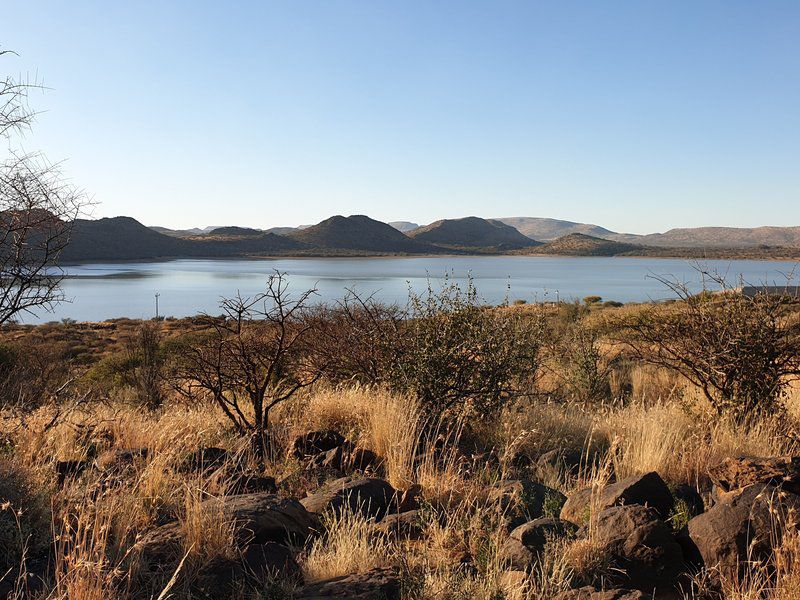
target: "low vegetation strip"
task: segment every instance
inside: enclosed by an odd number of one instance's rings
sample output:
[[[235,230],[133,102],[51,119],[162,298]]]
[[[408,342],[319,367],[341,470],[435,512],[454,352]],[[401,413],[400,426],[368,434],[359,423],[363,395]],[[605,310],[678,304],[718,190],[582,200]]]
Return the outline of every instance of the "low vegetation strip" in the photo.
[[[3,440],[0,458],[1,592],[12,598],[373,598],[650,598],[792,598],[800,588],[800,440],[794,431],[800,417],[800,303],[780,294],[687,294],[677,285],[675,303],[620,306],[592,296],[579,303],[485,307],[474,289],[448,284],[411,298],[405,311],[351,295],[334,305],[310,306],[307,295],[287,296],[285,277],[276,272],[261,296],[224,300],[222,316],[175,320],[7,325],[0,330]]]

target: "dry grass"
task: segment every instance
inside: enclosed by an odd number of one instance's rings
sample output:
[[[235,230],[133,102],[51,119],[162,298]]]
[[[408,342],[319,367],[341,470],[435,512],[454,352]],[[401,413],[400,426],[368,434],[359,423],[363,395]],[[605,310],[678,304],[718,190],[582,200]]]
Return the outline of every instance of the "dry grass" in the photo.
[[[210,499],[203,489],[201,480],[195,485],[187,484],[184,495],[184,510],[179,520],[185,554],[188,558],[190,563],[198,566],[215,557],[222,557],[233,558],[235,554],[235,524],[227,520],[223,511],[223,503],[213,501],[205,502]]]
[[[390,565],[392,557],[392,546],[386,536],[375,532],[371,524],[359,513],[343,512],[327,519],[325,535],[313,541],[303,566],[304,575],[307,581],[313,582],[352,573],[362,573],[378,567]]]
[[[378,454],[382,465],[376,471],[399,490],[418,483],[424,492],[422,541],[395,541],[377,533],[362,516],[346,513],[328,520],[325,534],[309,543],[300,558],[305,577],[310,582],[388,565],[400,566],[407,578],[407,598],[546,600],[575,584],[592,581],[607,567],[590,518],[587,539],[551,542],[529,575],[512,574],[499,556],[506,534],[499,505],[486,488],[500,478],[533,477],[534,470],[514,462],[521,454],[533,461],[548,450],[581,451],[598,459],[584,461],[577,473],[553,472],[541,482],[566,492],[589,486],[597,493],[613,478],[657,470],[670,483],[704,484],[708,468],[729,456],[799,454],[798,442],[788,434],[800,417],[800,384],[792,387],[784,400],[790,417],[785,421],[762,419],[744,428],[710,414],[695,390],[668,372],[641,365],[627,365],[613,376],[612,389],[628,389],[628,401],[589,406],[543,399],[523,400],[505,411],[498,422],[470,428],[461,423],[424,429],[416,399],[370,387],[315,388],[271,413],[277,450],[262,471],[283,480],[282,491],[296,494],[319,484],[286,451],[293,436],[314,429],[333,429]],[[26,416],[24,424],[11,418],[5,422],[14,450],[2,458],[53,506],[51,520],[59,560],[43,597],[61,600],[92,600],[143,597],[131,588],[126,569],[134,539],[164,520],[178,519],[188,560],[181,577],[190,577],[216,556],[234,557],[234,528],[225,520],[220,503],[206,501],[227,492],[226,470],[238,463],[255,466],[245,441],[233,434],[223,416],[211,405],[170,404],[155,414],[141,411],[122,393],[110,403],[87,404],[45,431],[53,410],[46,407]],[[725,597],[734,600],[800,598],[800,534],[786,535],[777,547],[772,572],[752,570],[746,578],[726,584]],[[199,474],[185,469],[186,458],[200,448],[222,446],[233,454],[221,470]],[[90,460],[100,466],[62,485],[58,484],[53,464],[59,460]],[[464,458],[463,440],[469,436],[498,460]],[[146,454],[124,466],[117,463],[117,450],[143,449]],[[147,596],[158,597],[157,589],[147,591]]]

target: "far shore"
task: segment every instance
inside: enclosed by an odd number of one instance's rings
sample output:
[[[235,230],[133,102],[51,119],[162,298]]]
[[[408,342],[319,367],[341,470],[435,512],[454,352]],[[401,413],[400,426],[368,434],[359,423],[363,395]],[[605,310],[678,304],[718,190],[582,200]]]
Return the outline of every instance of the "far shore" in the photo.
[[[183,255],[124,259],[93,259],[63,262],[61,266],[65,267],[92,264],[122,264],[157,263],[181,260],[212,261],[271,260],[311,260],[330,259],[334,260],[355,259],[385,259],[475,257],[487,258],[492,257],[504,258],[523,257],[552,258],[573,258],[577,259],[596,258],[680,259],[691,261],[714,260],[747,260],[769,262],[785,262],[800,261],[800,249],[779,248],[763,249],[737,248],[705,249],[701,251],[695,249],[647,247],[644,252],[629,252],[609,255],[597,254],[547,253],[519,250],[508,252],[455,252],[414,254],[410,253],[366,253],[342,254],[322,253],[250,255],[232,256],[187,256]],[[770,251],[780,251],[780,253],[770,253]]]

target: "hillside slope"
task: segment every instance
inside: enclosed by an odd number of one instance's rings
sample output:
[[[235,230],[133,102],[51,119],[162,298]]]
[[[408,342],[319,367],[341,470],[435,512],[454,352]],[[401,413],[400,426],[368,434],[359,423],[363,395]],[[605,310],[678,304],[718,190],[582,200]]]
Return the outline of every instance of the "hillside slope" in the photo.
[[[514,228],[527,237],[541,241],[550,241],[569,234],[578,233],[600,238],[609,238],[617,233],[597,225],[547,218],[525,217],[508,217],[495,219]]]
[[[476,217],[465,217],[467,218],[441,220],[412,231],[408,235],[414,239],[449,248],[481,248],[497,250],[517,249],[537,245],[538,243],[522,234],[514,228],[500,221],[483,219]]]
[[[407,233],[418,228],[419,228],[419,224],[411,222],[405,221],[393,221],[388,223],[389,225],[402,232]]]
[[[800,247],[800,226],[780,227],[766,226],[753,228],[713,227],[685,228],[672,229],[664,233],[659,233],[644,235],[622,234],[615,234],[608,238],[623,242],[654,246],[706,248],[710,247],[719,248],[733,248],[765,246]]]
[[[538,254],[549,254],[565,256],[613,256],[634,253],[641,248],[637,245],[603,239],[578,233],[572,233],[535,248],[534,252]]]
[[[363,215],[355,215],[347,217],[337,215],[310,227],[290,233],[287,237],[305,244],[322,249],[385,253],[423,253],[440,252],[441,250],[429,244],[412,239],[388,224],[375,220]]]
[[[308,246],[298,241],[268,233],[237,239],[216,239],[180,238],[160,233],[129,217],[115,217],[95,220],[78,220],[74,223],[70,242],[61,255],[61,260],[67,262],[121,260],[143,260],[180,257],[207,258],[276,254],[306,250]]]

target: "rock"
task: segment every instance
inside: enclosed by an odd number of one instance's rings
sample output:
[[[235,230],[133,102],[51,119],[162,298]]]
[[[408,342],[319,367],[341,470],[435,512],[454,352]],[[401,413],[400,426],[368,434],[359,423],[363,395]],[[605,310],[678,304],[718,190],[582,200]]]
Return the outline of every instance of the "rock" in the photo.
[[[197,597],[212,600],[228,600],[236,596],[237,587],[242,578],[242,566],[238,561],[219,556],[215,556],[203,564],[191,585],[192,591],[191,597]]]
[[[336,431],[330,430],[324,430],[322,431],[312,431],[296,437],[292,444],[292,454],[297,458],[305,458],[317,455],[345,445],[346,441],[344,437]]]
[[[728,458],[718,465],[709,469],[709,475],[714,485],[724,492],[729,492],[755,484],[769,484],[781,486],[786,490],[800,495],[800,457],[785,456],[785,457],[751,458]]]
[[[669,527],[660,518],[659,514],[654,510],[641,505],[632,504],[611,507],[598,514],[594,534],[594,538],[602,547],[610,563],[610,568],[616,583],[649,592],[658,589],[665,590],[672,587],[683,569],[683,554]]]
[[[277,484],[274,477],[259,474],[253,471],[246,471],[236,474],[232,479],[227,492],[234,495],[265,492],[273,494],[278,492]]]
[[[507,519],[507,526],[509,530],[529,521],[544,516],[557,516],[567,498],[562,493],[542,484],[527,480],[502,480],[489,489],[488,497],[489,501],[498,501],[503,512]]]
[[[326,483],[315,492],[301,500],[302,505],[311,513],[321,514],[327,511],[339,513],[346,508],[353,512],[358,512],[367,518],[380,519],[389,512],[396,512],[396,492],[390,484],[382,479],[361,477],[345,477]]]
[[[661,518],[667,518],[675,502],[668,487],[657,473],[652,472],[647,474],[633,476],[607,486],[598,492],[596,503],[592,506],[592,498],[593,488],[585,488],[574,493],[568,498],[561,511],[560,515],[561,519],[580,524],[586,523],[592,508],[602,511],[614,506],[623,505],[642,505],[647,506],[655,510]]]
[[[338,476],[344,476],[343,452],[341,447],[337,447],[310,457],[306,465],[307,470],[312,471],[325,470]]]
[[[517,539],[521,542],[530,550],[536,553],[543,551],[547,543],[553,539],[571,536],[577,533],[578,527],[571,523],[556,518],[548,517],[536,519],[518,527],[510,533],[511,538]]]
[[[692,486],[684,484],[676,485],[672,490],[673,497],[677,501],[681,501],[685,505],[688,512],[688,518],[692,518],[704,512],[705,508],[705,504],[702,497],[698,491]]]
[[[759,562],[768,560],[772,553],[772,543],[780,539],[782,533],[787,527],[796,528],[800,517],[800,496],[771,485],[755,484],[727,495],[704,513],[690,520],[688,527],[689,538],[706,568],[714,570],[723,576],[732,578],[737,575],[737,568],[748,561]]]
[[[228,452],[224,449],[216,447],[209,447],[207,448],[200,448],[187,457],[183,465],[183,471],[204,471],[212,469],[216,469],[222,466],[228,458]]]
[[[307,466],[309,470],[320,469],[325,469],[336,472],[343,473],[350,473],[356,470],[361,471],[365,471],[372,468],[378,464],[378,458],[376,454],[370,450],[362,448],[350,448],[347,441],[344,445],[333,448],[325,452],[320,453],[312,457]]]
[[[326,598],[345,598],[353,600],[400,600],[400,578],[392,569],[380,568],[361,574],[353,574],[334,578],[309,585],[299,590],[295,598],[303,600],[316,600]]]
[[[424,533],[421,516],[418,510],[415,510],[402,513],[394,513],[386,515],[380,522],[375,525],[375,530],[388,536],[394,539],[411,539],[416,540],[422,538]]]
[[[500,553],[501,559],[509,564],[513,569],[522,570],[528,570],[532,568],[541,552],[545,549],[546,544],[553,539],[574,535],[578,529],[576,525],[556,518],[547,517],[533,520],[514,529],[502,547]]]
[[[81,475],[85,470],[91,466],[91,462],[86,460],[67,460],[56,462],[55,469],[58,476],[58,484],[64,484],[67,479],[74,479]]]
[[[535,554],[531,551],[518,539],[508,537],[500,548],[499,554],[499,558],[502,564],[513,570],[530,571],[534,567],[536,560]]]
[[[555,600],[652,600],[653,596],[638,590],[614,589],[600,591],[590,586],[584,587],[563,592],[557,596]]]
[[[181,530],[179,523],[173,522],[158,527],[147,532],[136,542],[133,548],[133,552],[138,558],[140,564],[147,570],[157,570],[161,568],[169,568],[180,560],[184,553]]]
[[[302,544],[313,533],[319,529],[319,522],[317,517],[306,510],[300,502],[267,492],[244,494],[206,500],[204,503],[220,503],[225,518],[235,522],[237,529],[237,537],[241,545],[254,544],[264,544],[268,542]]]
[[[539,456],[536,462],[536,471],[539,476],[549,475],[553,473],[562,473],[577,474],[581,464],[585,462],[584,457],[582,452],[578,450],[570,450],[566,451],[559,449],[554,449]]]
[[[277,576],[297,582],[302,580],[301,570],[289,548],[274,542],[268,542],[264,544],[250,544],[242,554],[242,562],[246,572],[260,579]]]
[[[379,462],[378,456],[371,450],[364,448],[357,447],[349,454],[348,461],[348,467],[358,470],[364,471],[376,467]]]
[[[419,509],[423,500],[423,493],[422,486],[418,484],[412,484],[409,488],[402,492],[399,498],[397,510],[400,513]]]

